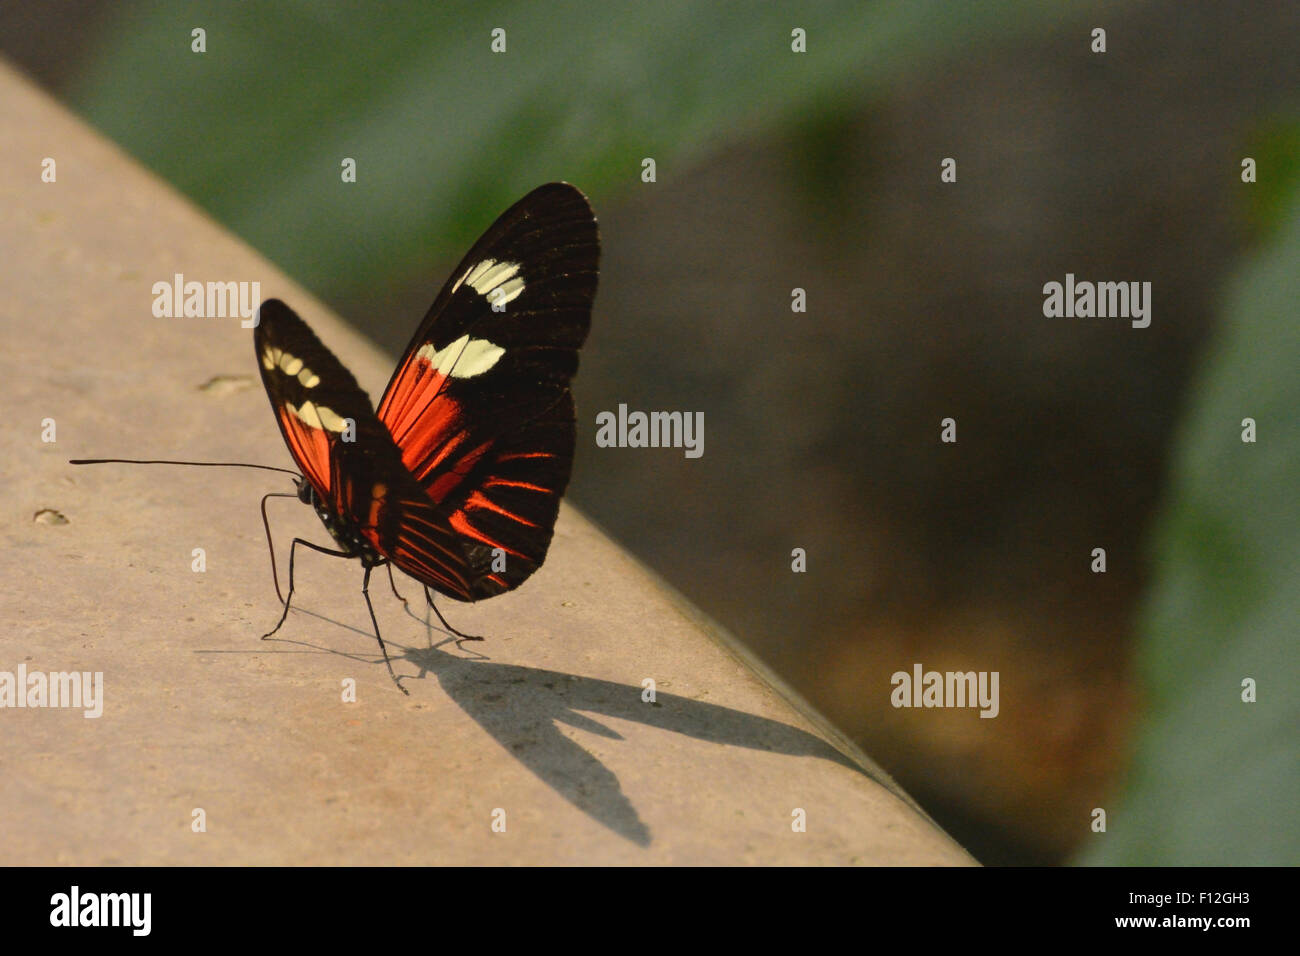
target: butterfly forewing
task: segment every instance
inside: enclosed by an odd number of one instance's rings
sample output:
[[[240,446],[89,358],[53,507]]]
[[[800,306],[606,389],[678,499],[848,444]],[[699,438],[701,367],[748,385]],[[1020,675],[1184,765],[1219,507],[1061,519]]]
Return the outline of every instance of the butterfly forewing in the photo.
[[[260,308],[254,341],[262,378],[288,447],[329,519],[326,525],[345,548],[369,548],[443,593],[466,601],[497,587],[491,580],[490,559],[469,548],[402,463],[400,453],[385,426],[377,418],[366,395],[348,371],[293,311],[278,300],[269,300]]]
[[[464,257],[440,292],[399,363],[379,405],[378,416],[392,434],[406,468],[470,548],[479,547],[498,558],[495,570],[481,578],[477,588],[495,594],[521,584],[544,559],[561,497],[570,477],[574,443],[574,419],[570,385],[588,329],[597,280],[599,241],[594,214],[582,193],[568,184],[554,183],[536,189],[505,212]]]
[[[262,379],[283,435],[293,457],[322,500],[332,500],[337,494],[337,471],[349,453],[343,441],[349,419],[355,429],[347,437],[356,438],[355,427],[375,416],[368,397],[353,377],[300,318],[280,300],[271,299],[262,304],[254,334],[254,346]],[[356,440],[345,443],[355,448]]]

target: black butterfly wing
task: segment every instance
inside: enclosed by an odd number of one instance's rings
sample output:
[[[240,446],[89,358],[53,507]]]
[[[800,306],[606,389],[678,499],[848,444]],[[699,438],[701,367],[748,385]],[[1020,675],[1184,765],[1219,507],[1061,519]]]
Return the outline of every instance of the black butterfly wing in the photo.
[[[358,385],[353,375],[334,357],[296,313],[279,300],[271,299],[261,304],[254,333],[254,345],[262,380],[286,443],[298,467],[323,501],[339,503],[338,464],[345,457],[352,457],[362,442],[344,442],[347,420],[353,422],[353,434],[375,415],[367,395]]]
[[[483,547],[496,558],[495,569],[478,581],[485,596],[517,587],[544,561],[560,502],[570,477],[575,439],[574,411],[570,385],[588,329],[597,285],[599,239],[595,217],[584,195],[572,185],[554,182],[534,190],[505,212],[471,248],[440,292],[401,359],[379,405],[378,416],[398,446],[403,464],[469,547]]]
[[[337,526],[364,539],[378,552],[422,582],[464,601],[496,592],[494,583],[486,580],[491,574],[491,549],[462,540],[402,463],[400,452],[351,373],[337,360],[302,319],[282,302],[272,299],[261,305],[254,343],[262,380],[291,455]]]

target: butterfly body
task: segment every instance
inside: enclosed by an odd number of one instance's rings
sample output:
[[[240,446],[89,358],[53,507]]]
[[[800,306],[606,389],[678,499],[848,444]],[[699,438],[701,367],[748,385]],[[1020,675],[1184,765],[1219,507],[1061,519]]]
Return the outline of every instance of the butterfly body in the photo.
[[[371,568],[378,566],[384,562],[385,558],[362,533],[360,526],[346,516],[339,515],[330,510],[326,502],[317,496],[311,484],[304,479],[299,479],[297,495],[302,502],[312,507],[333,539],[348,556],[358,558],[364,567]]]

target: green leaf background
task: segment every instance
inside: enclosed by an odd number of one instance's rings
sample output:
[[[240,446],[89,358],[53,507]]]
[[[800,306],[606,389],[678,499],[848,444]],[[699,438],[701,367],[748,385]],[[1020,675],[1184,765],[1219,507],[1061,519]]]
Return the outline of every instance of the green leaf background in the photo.
[[[786,4],[662,0],[652,3],[409,2],[384,4],[209,2],[179,4],[156,1],[122,4],[98,56],[70,97],[92,122],[323,298],[353,297],[363,288],[416,274],[435,260],[454,259],[501,209],[542,181],[574,181],[596,199],[639,185],[640,160],[655,157],[661,177],[728,142],[797,123],[848,97],[862,103],[959,51],[1010,45],[1025,31],[1061,28],[1105,4],[1079,4],[1066,19],[1048,5],[1021,0],[957,3],[948,0],[838,1]],[[341,188],[339,164],[345,156],[358,160],[358,183]],[[806,29],[810,54],[791,54],[791,29]],[[507,30],[507,53],[490,52],[490,33],[496,26]],[[191,29],[206,30],[206,54],[191,53]]]
[[[1300,301],[1300,191],[1292,190],[1285,219],[1273,241],[1243,265],[1225,298],[1218,342],[1210,351],[1181,430],[1165,512],[1154,541],[1155,573],[1139,646],[1139,664],[1148,696],[1125,799],[1108,813],[1108,833],[1096,835],[1079,862],[1112,865],[1297,864],[1300,860],[1300,763],[1300,658],[1296,638],[1300,613]],[[1258,684],[1258,701],[1242,702],[1242,681],[1249,677]],[[1257,422],[1257,442],[1242,442],[1242,419]]]

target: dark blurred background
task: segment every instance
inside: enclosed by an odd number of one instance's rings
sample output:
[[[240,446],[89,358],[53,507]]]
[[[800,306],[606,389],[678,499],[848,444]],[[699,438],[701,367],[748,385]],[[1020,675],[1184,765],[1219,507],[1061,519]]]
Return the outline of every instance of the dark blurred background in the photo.
[[[1295,595],[1300,589],[1296,418],[1300,10],[1294,2],[870,3],[407,3],[129,3],[9,0],[0,10],[0,51],[397,355],[453,264],[496,214],[539,182],[565,178],[586,190],[601,220],[605,256],[593,329],[577,383],[580,450],[570,497],[631,550],[734,633],[896,775],[938,821],[985,863],[1299,863]],[[889,675],[918,662],[933,670],[999,670],[1002,714],[891,708]],[[705,454],[595,448],[594,414],[618,406],[705,412]],[[1152,322],[1044,318],[1042,285],[1070,272],[1080,279],[1153,283]],[[1256,705],[1240,703],[1240,679],[1268,675]],[[1244,416],[1260,421],[1259,447],[1240,442]],[[1094,806],[1111,814],[1105,837],[1089,831]],[[341,158],[357,159],[358,183],[340,183]],[[939,443],[944,417],[957,419],[958,443]],[[807,549],[808,573],[790,573],[793,547]],[[957,160],[957,183],[939,181],[943,158]],[[790,311],[792,288],[807,290],[807,313]],[[640,181],[642,158],[657,160],[657,182]],[[1242,183],[1242,158],[1256,159],[1258,182]],[[1090,572],[1095,547],[1107,549],[1107,573]],[[793,28],[807,30],[807,53],[791,52]],[[494,27],[506,29],[506,53],[489,51]],[[193,28],[206,30],[206,53],[191,52]],[[1106,30],[1106,52],[1092,52],[1095,27]]]

